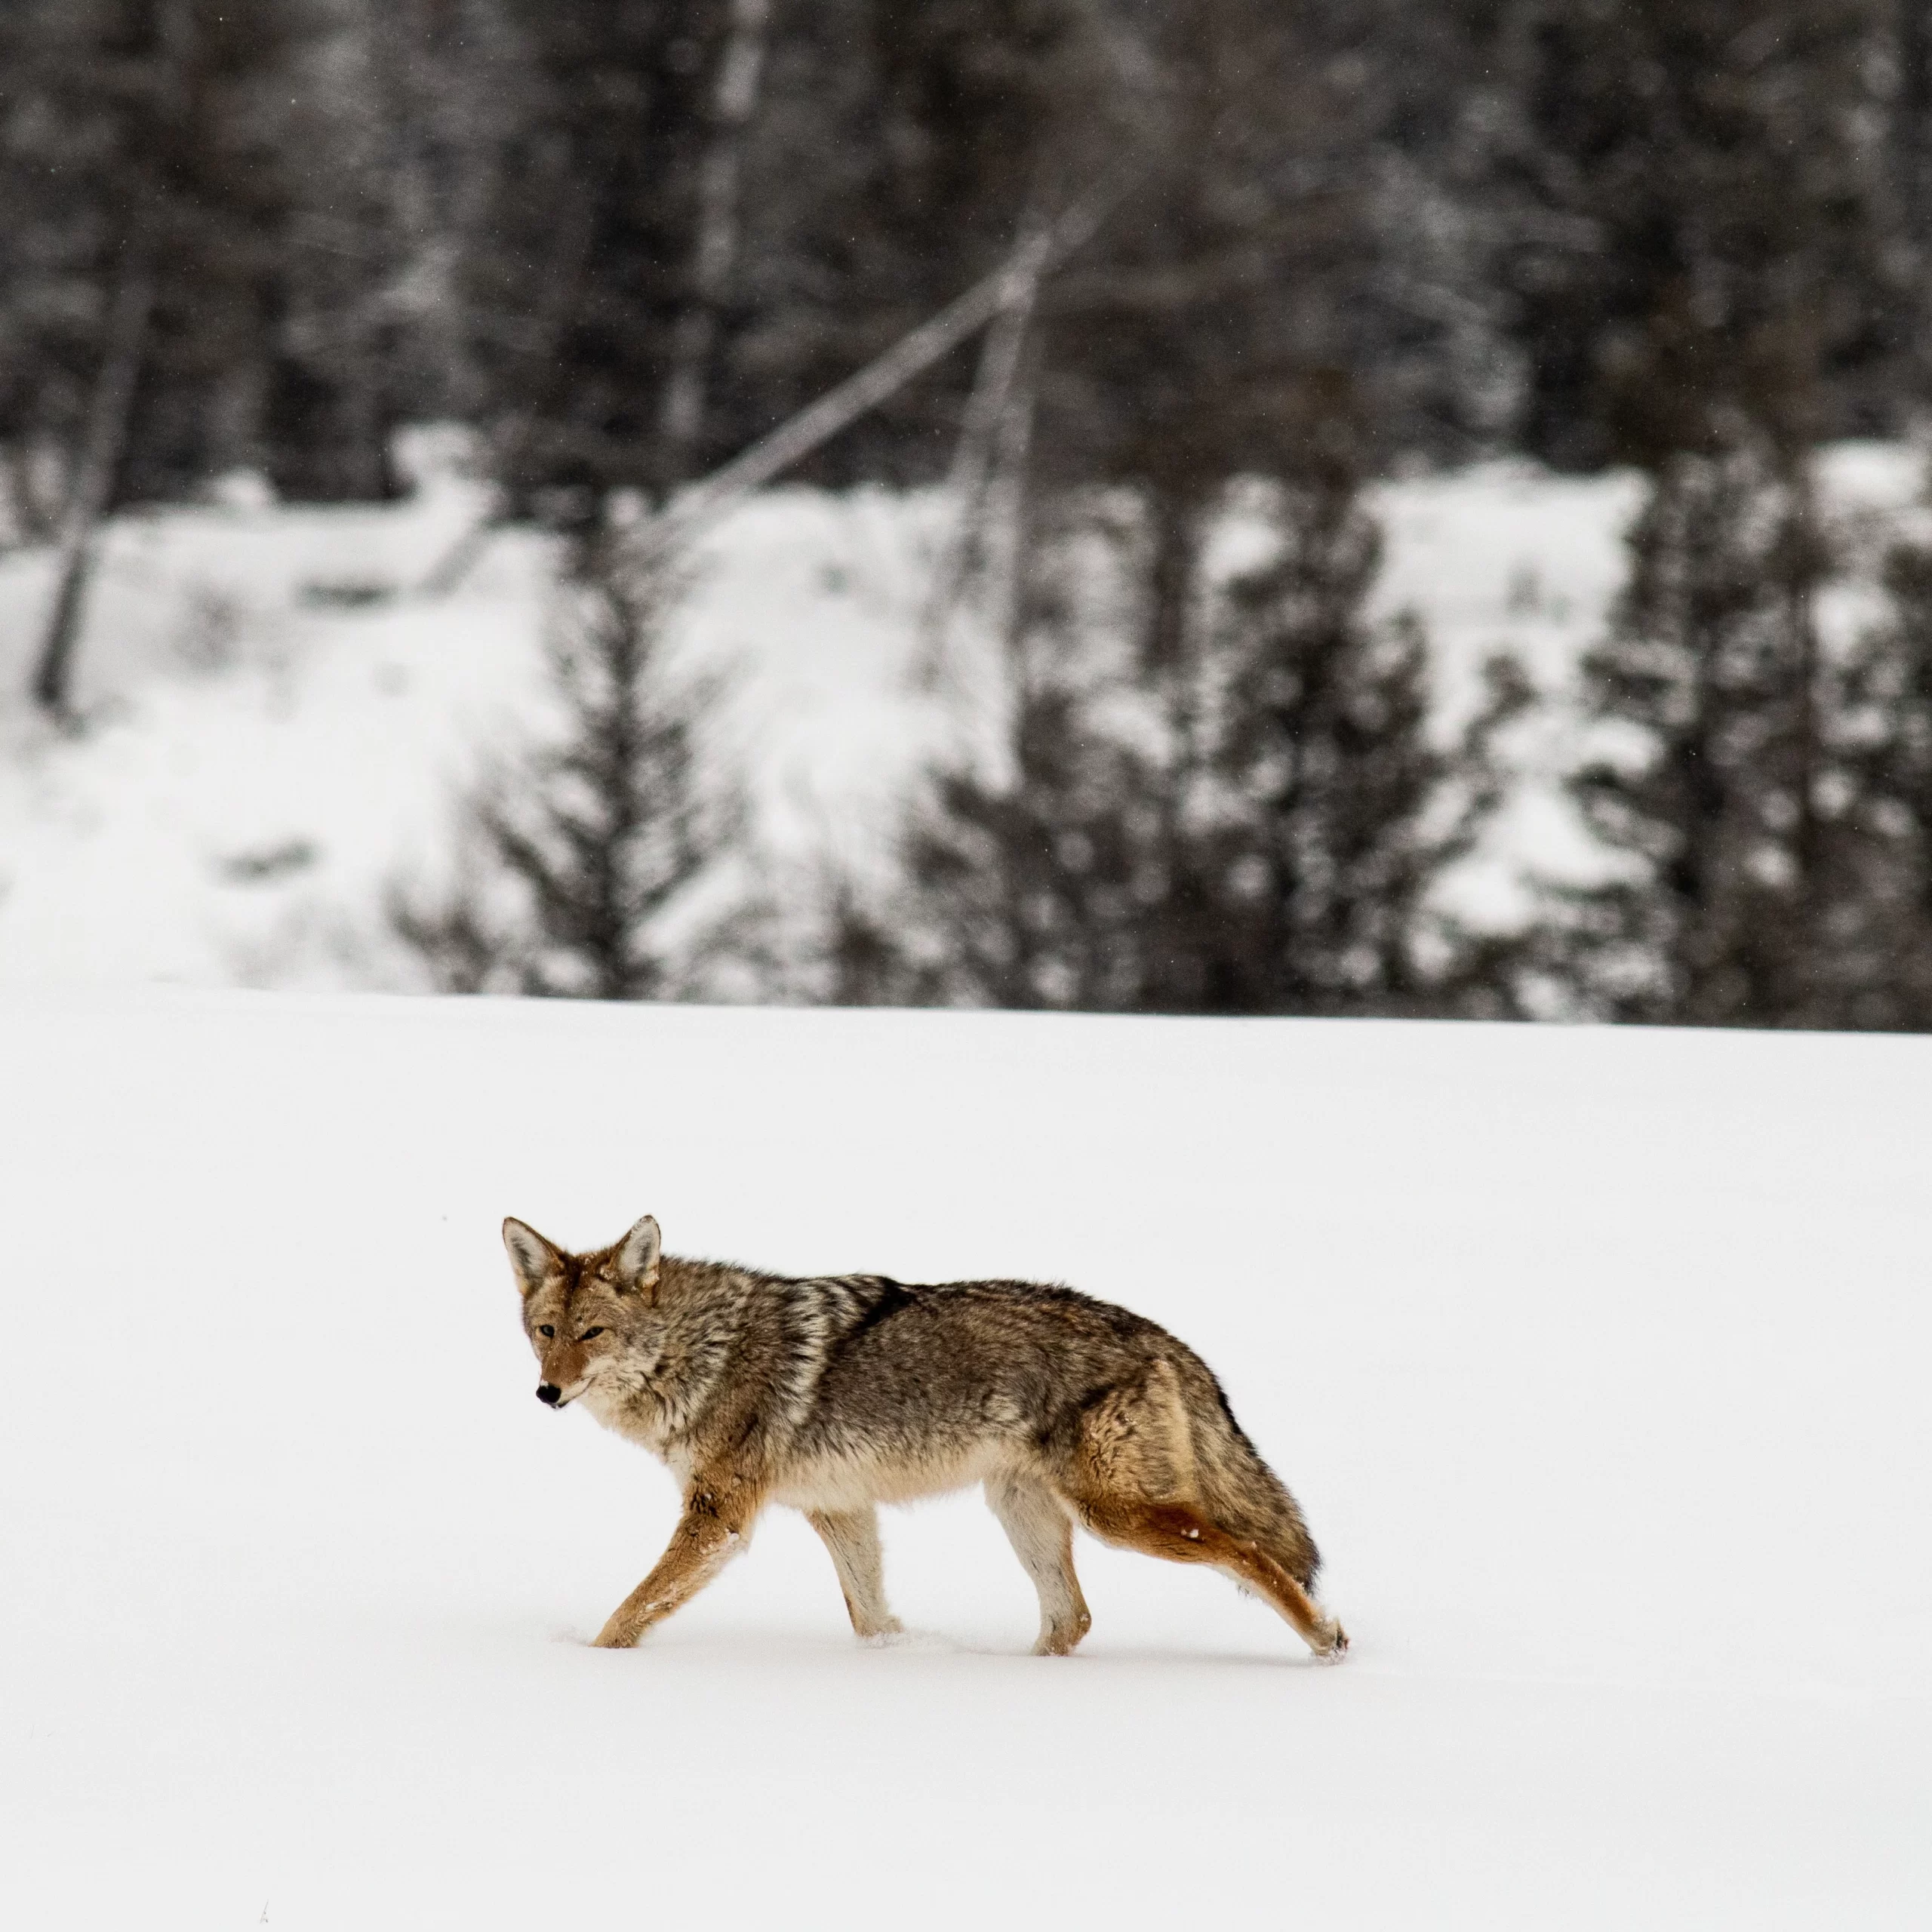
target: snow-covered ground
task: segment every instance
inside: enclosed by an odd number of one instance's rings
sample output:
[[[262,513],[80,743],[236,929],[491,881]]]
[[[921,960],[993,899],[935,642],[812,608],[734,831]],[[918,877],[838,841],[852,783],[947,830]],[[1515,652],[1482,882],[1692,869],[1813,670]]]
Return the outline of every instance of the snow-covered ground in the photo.
[[[130,982],[331,988],[411,985],[380,913],[384,887],[447,874],[457,800],[484,761],[527,743],[546,722],[543,660],[549,552],[527,533],[499,535],[455,595],[413,594],[432,563],[477,514],[478,491],[430,463],[417,497],[398,506],[284,510],[251,499],[128,516],[110,530],[82,648],[78,701],[88,726],[77,740],[51,733],[24,703],[35,636],[51,586],[51,558],[41,552],[0,557],[0,983]],[[749,780],[762,857],[781,872],[880,836],[921,752],[954,730],[949,695],[915,688],[918,617],[943,511],[935,499],[779,491],[742,509],[697,559],[674,664],[728,685],[718,748]]]
[[[0,1001],[0,1137],[11,1292],[0,1457],[7,1579],[0,1592],[0,1894],[9,1923],[42,1928],[1199,1925],[1917,1928],[1932,1921],[1932,1413],[1925,1400],[1932,1232],[1924,1211],[1932,1040],[1411,1025],[750,1011],[140,991],[11,992]],[[1306,1503],[1355,1649],[1343,1669],[1312,1667],[1292,1632],[1216,1577],[1081,1546],[1095,1632],[1074,1660],[1034,1660],[1029,1587],[976,1498],[888,1513],[888,1583],[917,1641],[882,1651],[853,1644],[828,1562],[802,1523],[777,1514],[723,1580],[635,1653],[584,1644],[654,1556],[674,1514],[669,1479],[583,1416],[542,1410],[495,1230],[507,1211],[568,1241],[601,1243],[649,1208],[674,1247],[785,1269],[1057,1275],[1167,1321],[1220,1368],[1242,1420]]]
[[[91,727],[78,740],[49,734],[23,701],[34,638],[51,582],[45,552],[0,555],[0,983],[149,981],[334,989],[411,983],[378,913],[386,881],[438,875],[451,852],[451,801],[485,755],[528,737],[540,717],[545,551],[526,535],[500,537],[459,593],[441,600],[410,594],[478,505],[441,438],[424,433],[411,452],[423,480],[414,498],[390,508],[278,509],[234,487],[225,502],[122,518],[111,531],[81,654],[80,699]],[[825,851],[862,863],[923,756],[962,731],[958,690],[918,684],[918,618],[946,511],[937,497],[777,490],[744,506],[708,544],[677,645],[681,662],[731,678],[722,739],[749,773],[761,845],[781,889]],[[1467,703],[1481,660],[1505,647],[1522,657],[1551,702],[1511,743],[1522,782],[1463,890],[1470,909],[1504,918],[1521,906],[1520,874],[1588,864],[1588,849],[1556,783],[1577,751],[1568,682],[1622,578],[1622,533],[1638,497],[1630,477],[1564,481],[1516,463],[1387,484],[1376,502],[1389,534],[1382,604],[1418,609],[1430,629],[1446,707]],[[1919,490],[1921,460],[1903,446],[1848,445],[1829,454],[1826,497],[1860,533],[1860,569],[1826,612],[1841,632],[1868,610],[1871,558]]]

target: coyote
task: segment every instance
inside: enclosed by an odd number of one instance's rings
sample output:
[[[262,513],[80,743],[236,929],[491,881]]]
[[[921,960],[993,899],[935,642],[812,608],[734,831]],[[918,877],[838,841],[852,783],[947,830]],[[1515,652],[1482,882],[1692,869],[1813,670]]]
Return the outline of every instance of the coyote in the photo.
[[[1318,1557],[1297,1505],[1237,1425],[1217,1380],[1196,1355],[1152,1322],[1066,1288],[1000,1280],[913,1287],[875,1275],[794,1278],[663,1254],[657,1221],[646,1215],[614,1247],[580,1255],[563,1251],[515,1218],[503,1226],[529,1339],[542,1367],[538,1399],[558,1410],[580,1401],[599,1422],[661,1458],[683,1485],[683,1513],[663,1557],[603,1626],[598,1645],[628,1647],[699,1592],[744,1544],[764,1506],[783,1503],[804,1512],[831,1554],[854,1631],[863,1640],[899,1632],[884,1597],[875,1506],[983,1483],[986,1500],[1038,1591],[1041,1617],[1036,1654],[1068,1654],[1091,1623],[1073,1567],[1071,1531],[1076,1522],[1103,1541],[1179,1562],[1211,1564],[1274,1607],[1322,1660],[1339,1659],[1348,1638],[1309,1594]]]

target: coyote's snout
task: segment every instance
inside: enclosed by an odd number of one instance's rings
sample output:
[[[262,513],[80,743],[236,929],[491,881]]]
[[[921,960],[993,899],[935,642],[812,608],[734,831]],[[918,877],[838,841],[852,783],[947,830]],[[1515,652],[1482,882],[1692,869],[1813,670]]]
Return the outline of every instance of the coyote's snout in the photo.
[[[1178,1561],[1211,1564],[1272,1604],[1324,1659],[1344,1653],[1347,1637],[1309,1594],[1319,1558],[1297,1504],[1237,1425],[1217,1380],[1196,1355],[1152,1321],[1066,1289],[1005,1281],[912,1287],[873,1275],[795,1279],[663,1254],[657,1223],[647,1216],[613,1247],[579,1255],[560,1249],[514,1218],[503,1229],[540,1373],[538,1399],[557,1409],[576,1403],[664,1460],[684,1485],[684,1510],[665,1555],[605,1625],[598,1644],[626,1647],[697,1593],[744,1544],[765,1505],[782,1503],[804,1512],[831,1554],[854,1629],[863,1638],[897,1632],[883,1587],[875,1506],[980,1482],[1041,1601],[1040,1654],[1069,1653],[1091,1622],[1072,1562],[1075,1524],[1106,1542]]]

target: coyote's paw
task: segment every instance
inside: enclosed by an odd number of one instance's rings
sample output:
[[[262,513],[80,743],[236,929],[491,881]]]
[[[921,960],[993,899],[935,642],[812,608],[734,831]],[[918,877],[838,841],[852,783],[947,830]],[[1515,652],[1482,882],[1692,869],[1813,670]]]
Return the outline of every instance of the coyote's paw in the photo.
[[[592,1642],[592,1647],[609,1649],[635,1647],[640,1641],[642,1632],[614,1619],[606,1624]]]
[[[1349,1647],[1349,1640],[1346,1632],[1337,1620],[1331,1620],[1327,1629],[1325,1644],[1314,1651],[1315,1661],[1324,1664],[1339,1664],[1345,1659]]]
[[[889,1617],[874,1628],[857,1633],[860,1643],[872,1647],[888,1647],[906,1635],[903,1625],[897,1617]]]

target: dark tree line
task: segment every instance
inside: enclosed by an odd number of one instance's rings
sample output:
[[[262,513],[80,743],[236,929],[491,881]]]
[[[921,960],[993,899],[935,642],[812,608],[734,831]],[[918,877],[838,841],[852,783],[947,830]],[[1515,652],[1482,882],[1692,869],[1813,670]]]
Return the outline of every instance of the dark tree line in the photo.
[[[224,466],[252,463],[297,500],[382,495],[394,425],[434,411],[478,423],[518,496],[670,482],[725,457],[838,380],[994,265],[1026,224],[1113,170],[1123,185],[1101,235],[1041,295],[1054,349],[1038,388],[1039,448],[1068,476],[1274,459],[1312,375],[1346,374],[1376,464],[1402,451],[1514,445],[1573,466],[1677,447],[1684,407],[1795,358],[1814,369],[1814,435],[1897,427],[1918,403],[1929,186],[1926,29],[1911,0],[1458,0],[1426,10],[1377,0],[14,0],[1,16],[0,447],[25,469],[78,463],[91,401],[117,343],[116,291],[152,257],[157,283],[111,499],[180,496]],[[974,372],[963,356],[892,400],[814,459],[823,478],[937,476],[946,469]],[[63,478],[22,491],[29,515],[61,499]]]

